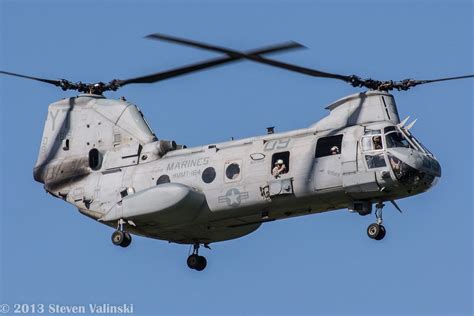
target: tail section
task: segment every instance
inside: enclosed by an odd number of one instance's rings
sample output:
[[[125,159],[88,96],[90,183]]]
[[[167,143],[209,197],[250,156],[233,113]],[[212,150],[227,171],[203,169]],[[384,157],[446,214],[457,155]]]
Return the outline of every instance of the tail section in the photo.
[[[43,183],[48,191],[52,191],[70,184],[101,168],[102,158],[106,153],[125,147],[138,151],[130,154],[138,156],[141,149],[145,144],[156,141],[156,137],[147,124],[138,108],[134,105],[123,100],[110,100],[98,95],[83,95],[77,97],[67,98],[54,103],[49,106],[38,157],[34,170],[34,177],[36,181]]]

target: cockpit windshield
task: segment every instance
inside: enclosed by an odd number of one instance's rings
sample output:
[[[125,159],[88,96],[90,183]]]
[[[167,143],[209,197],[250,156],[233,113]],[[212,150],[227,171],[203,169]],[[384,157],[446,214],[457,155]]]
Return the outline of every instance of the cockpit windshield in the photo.
[[[387,149],[388,148],[400,147],[405,148],[413,148],[412,144],[410,143],[403,133],[391,126],[384,128]]]
[[[420,151],[427,153],[425,154],[433,155],[425,146],[408,131],[404,131],[404,133],[414,144],[420,148]]]

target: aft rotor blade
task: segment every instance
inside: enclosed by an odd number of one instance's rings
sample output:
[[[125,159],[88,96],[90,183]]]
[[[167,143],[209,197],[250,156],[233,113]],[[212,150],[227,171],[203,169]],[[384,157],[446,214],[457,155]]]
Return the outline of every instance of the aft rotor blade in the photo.
[[[111,84],[115,84],[119,86],[123,86],[128,84],[143,83],[152,83],[194,72],[206,69],[220,65],[230,63],[246,57],[239,56],[230,56],[226,57],[217,58],[189,65],[162,72],[128,79],[111,81]],[[245,55],[252,56],[256,56],[260,54],[267,54],[284,51],[295,49],[304,48],[304,46],[298,43],[290,41],[283,43],[252,50],[246,52]]]
[[[417,85],[429,83],[439,82],[444,81],[457,80],[461,79],[474,78],[474,75],[463,75],[465,76],[460,76],[443,78],[428,80],[414,80],[414,81],[416,84]]]
[[[63,91],[70,90],[75,90],[81,92],[87,92],[90,90],[88,85],[81,82],[75,83],[69,81],[64,79],[56,80],[54,80],[24,75],[20,74],[3,71],[0,71],[0,74],[4,74],[17,77],[29,79],[50,84],[60,87]]]
[[[205,49],[226,54],[231,57],[245,58],[257,62],[297,72],[316,77],[330,78],[342,80],[348,82],[352,81],[352,76],[347,76],[329,73],[286,63],[260,56],[257,54],[250,55],[246,53],[218,46],[208,44],[162,34],[158,33],[147,35],[146,38],[166,41],[189,46]]]
[[[61,81],[59,80],[55,80],[40,78],[38,77],[28,76],[20,74],[3,71],[0,71],[1,74],[5,74],[7,75],[19,77],[33,80],[43,82],[57,86],[59,86],[61,85]]]

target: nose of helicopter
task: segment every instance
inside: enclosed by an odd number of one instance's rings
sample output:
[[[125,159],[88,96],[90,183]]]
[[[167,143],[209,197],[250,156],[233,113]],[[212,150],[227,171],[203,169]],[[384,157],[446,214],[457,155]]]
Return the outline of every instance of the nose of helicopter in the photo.
[[[426,173],[432,175],[436,177],[441,177],[441,168],[439,163],[435,157],[419,151],[412,151],[407,155],[406,159],[401,159],[406,163],[407,163],[412,167],[420,171],[421,172]]]
[[[403,185],[417,191],[426,191],[436,184],[441,175],[441,168],[439,162],[431,155],[418,151],[400,151],[389,153],[388,155],[391,167],[397,180]]]
[[[423,153],[419,159],[421,160],[421,167],[419,161],[417,164],[417,169],[423,178],[421,183],[425,188],[427,190],[432,187],[436,185],[438,181],[441,176],[441,167],[438,161],[434,156]]]

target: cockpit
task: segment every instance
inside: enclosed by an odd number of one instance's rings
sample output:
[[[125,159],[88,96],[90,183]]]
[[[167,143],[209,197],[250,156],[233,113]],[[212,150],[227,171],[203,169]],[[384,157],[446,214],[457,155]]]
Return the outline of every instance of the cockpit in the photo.
[[[415,187],[420,186],[428,188],[434,183],[435,178],[440,177],[441,173],[440,165],[434,157],[434,155],[413,136],[408,129],[398,126],[392,125],[377,129],[372,129],[366,128],[362,137],[361,142],[362,149],[366,165],[368,170],[376,169],[384,170],[388,167],[393,173],[394,180],[405,186]]]

